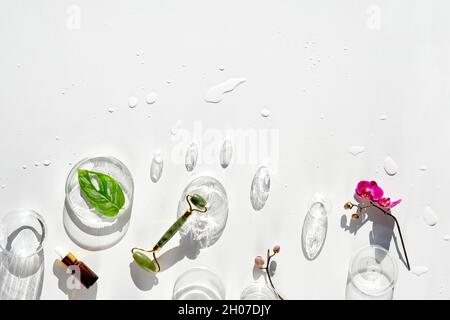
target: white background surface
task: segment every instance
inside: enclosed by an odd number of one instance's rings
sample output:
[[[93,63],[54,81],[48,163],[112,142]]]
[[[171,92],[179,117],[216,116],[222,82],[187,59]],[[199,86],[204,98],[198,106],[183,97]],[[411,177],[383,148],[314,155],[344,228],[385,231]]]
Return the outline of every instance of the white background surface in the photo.
[[[34,208],[45,217],[49,231],[45,249],[45,273],[41,299],[89,298],[106,299],[170,299],[175,278],[189,267],[207,265],[221,276],[225,284],[228,298],[238,298],[243,288],[253,281],[253,258],[276,243],[281,245],[275,281],[288,299],[344,299],[348,262],[354,250],[370,243],[371,222],[366,223],[354,236],[341,227],[342,205],[351,199],[357,180],[375,178],[393,198],[402,197],[404,202],[393,211],[401,224],[412,266],[428,266],[429,272],[419,277],[405,270],[392,241],[390,251],[399,263],[399,277],[395,293],[397,299],[450,298],[450,243],[442,240],[450,231],[446,198],[450,191],[449,163],[450,67],[450,30],[448,1],[183,1],[4,1],[0,2],[0,186],[1,210],[6,212],[18,207]],[[184,187],[192,178],[181,163],[171,157],[173,148],[181,143],[169,132],[176,120],[182,120],[181,129],[192,132],[196,122],[206,131],[217,129],[224,135],[226,131],[240,129],[275,134],[275,145],[267,158],[274,164],[270,197],[263,211],[254,212],[249,201],[249,190],[253,175],[263,159],[232,164],[226,171],[215,161],[202,161],[193,175],[208,173],[220,179],[227,189],[230,206],[228,224],[221,239],[194,259],[185,258],[154,278],[145,274],[130,274],[130,248],[137,244],[151,246],[175,218],[178,199]],[[89,252],[76,247],[66,235],[62,222],[65,180],[72,164],[84,157],[97,154],[113,155],[127,164],[135,180],[135,198],[130,228],[123,240],[112,248],[99,252]],[[316,261],[306,261],[301,250],[300,232],[309,199],[317,190],[329,197],[333,204],[325,247]],[[57,244],[69,247],[100,275],[98,286],[89,292],[66,293],[59,289],[55,274],[53,249]],[[207,89],[232,77],[244,77],[248,80],[216,105],[203,101]],[[156,185],[149,178],[150,159],[155,149],[162,149],[165,159],[164,174]],[[383,159],[388,153],[399,165],[398,174],[390,178],[383,170]],[[440,216],[435,228],[424,224],[422,214],[427,204]],[[145,95],[152,91],[159,93],[158,101],[150,106],[144,102]],[[365,146],[365,152],[355,157],[347,152],[351,145]],[[135,95],[140,101],[135,110],[127,107],[127,98]],[[74,28],[73,15],[80,9],[80,29]],[[272,111],[269,118],[260,117],[263,107]],[[166,248],[177,246],[178,235]],[[42,161],[51,159],[51,166],[43,167]],[[418,170],[421,165],[427,165],[427,171]],[[378,120],[383,113],[388,120]]]

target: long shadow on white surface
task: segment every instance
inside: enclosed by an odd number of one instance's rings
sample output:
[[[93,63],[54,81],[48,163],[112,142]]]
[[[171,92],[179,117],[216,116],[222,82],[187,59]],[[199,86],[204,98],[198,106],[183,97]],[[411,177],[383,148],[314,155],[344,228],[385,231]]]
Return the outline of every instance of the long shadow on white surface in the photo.
[[[0,252],[0,300],[36,300],[40,299],[42,291],[45,265],[44,260],[44,249],[38,252],[29,256],[24,257],[16,254],[10,249],[15,245],[20,247],[20,240],[24,232],[31,232],[35,235],[37,240],[41,243],[43,235],[31,226],[22,226],[10,233],[4,241],[4,252]],[[15,241],[19,241],[18,245]]]
[[[398,243],[397,238],[394,233],[395,221],[389,216],[384,214],[374,207],[371,207],[363,210],[360,219],[354,220],[350,218],[350,222],[347,225],[347,215],[344,214],[341,218],[341,228],[355,235],[360,228],[368,222],[372,221],[372,229],[369,233],[369,241],[370,245],[377,245],[389,251],[392,240],[394,240],[395,247],[399,258],[406,267],[407,264]]]
[[[41,252],[32,256],[24,258],[20,257],[15,257],[4,253],[0,253],[0,300],[39,300],[42,292],[44,272],[44,251],[42,250]]]
[[[75,278],[70,269],[65,266],[57,259],[53,262],[53,271],[54,275],[58,278],[58,288],[67,296],[69,300],[96,300],[97,294],[97,283],[96,283],[88,289],[87,289]]]

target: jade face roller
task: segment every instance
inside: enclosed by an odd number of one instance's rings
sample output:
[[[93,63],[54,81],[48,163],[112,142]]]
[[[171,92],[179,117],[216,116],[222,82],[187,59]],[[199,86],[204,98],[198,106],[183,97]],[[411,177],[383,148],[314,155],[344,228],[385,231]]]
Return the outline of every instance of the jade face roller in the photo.
[[[141,248],[133,248],[131,251],[133,258],[137,265],[138,265],[145,270],[151,272],[159,272],[161,269],[159,263],[157,259],[156,254],[176,233],[183,225],[187,220],[194,212],[205,213],[207,212],[207,203],[204,198],[197,194],[196,194],[186,196],[186,201],[189,207],[184,214],[180,216],[164,234],[157,243],[151,250],[145,250]],[[147,255],[151,253],[154,260],[153,260]]]

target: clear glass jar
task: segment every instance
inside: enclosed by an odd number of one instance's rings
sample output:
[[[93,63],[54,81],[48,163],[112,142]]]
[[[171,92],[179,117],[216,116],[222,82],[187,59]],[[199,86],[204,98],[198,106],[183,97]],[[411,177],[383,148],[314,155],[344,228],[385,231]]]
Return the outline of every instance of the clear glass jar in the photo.
[[[225,288],[219,276],[214,273],[205,267],[195,267],[185,272],[178,277],[173,288],[173,300],[225,300]]]
[[[81,247],[90,250],[99,250],[108,248],[120,241],[127,232],[133,204],[134,184],[132,176],[127,167],[120,161],[114,157],[98,156],[84,159],[75,164],[69,174],[66,182],[65,193],[66,194],[64,215],[63,219],[65,228],[70,238]],[[89,205],[82,195],[78,180],[78,169],[83,169],[103,173],[108,175],[115,179],[120,185],[125,195],[125,203],[123,207],[115,217],[107,217],[102,215]]]
[[[351,300],[392,300],[394,289],[398,274],[398,267],[396,262],[383,247],[373,245],[362,248],[355,254],[350,263],[349,272],[349,277],[346,290],[346,299]]]
[[[264,283],[259,282],[255,282],[244,289],[242,293],[241,292],[240,300],[278,300],[277,296],[273,290],[273,289]]]

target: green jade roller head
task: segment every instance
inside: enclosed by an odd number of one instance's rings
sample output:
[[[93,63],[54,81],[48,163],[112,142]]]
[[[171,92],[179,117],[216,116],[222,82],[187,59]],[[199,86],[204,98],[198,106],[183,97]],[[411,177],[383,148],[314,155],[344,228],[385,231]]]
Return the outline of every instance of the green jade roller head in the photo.
[[[187,195],[186,200],[189,206],[185,213],[176,220],[172,225],[164,234],[157,243],[151,250],[146,250],[139,248],[133,248],[131,251],[134,260],[140,267],[149,272],[159,272],[161,269],[159,263],[157,259],[156,254],[176,233],[183,225],[192,214],[194,212],[207,213],[207,203],[205,199],[201,196],[197,194]],[[148,255],[150,252],[153,257],[153,261]]]

